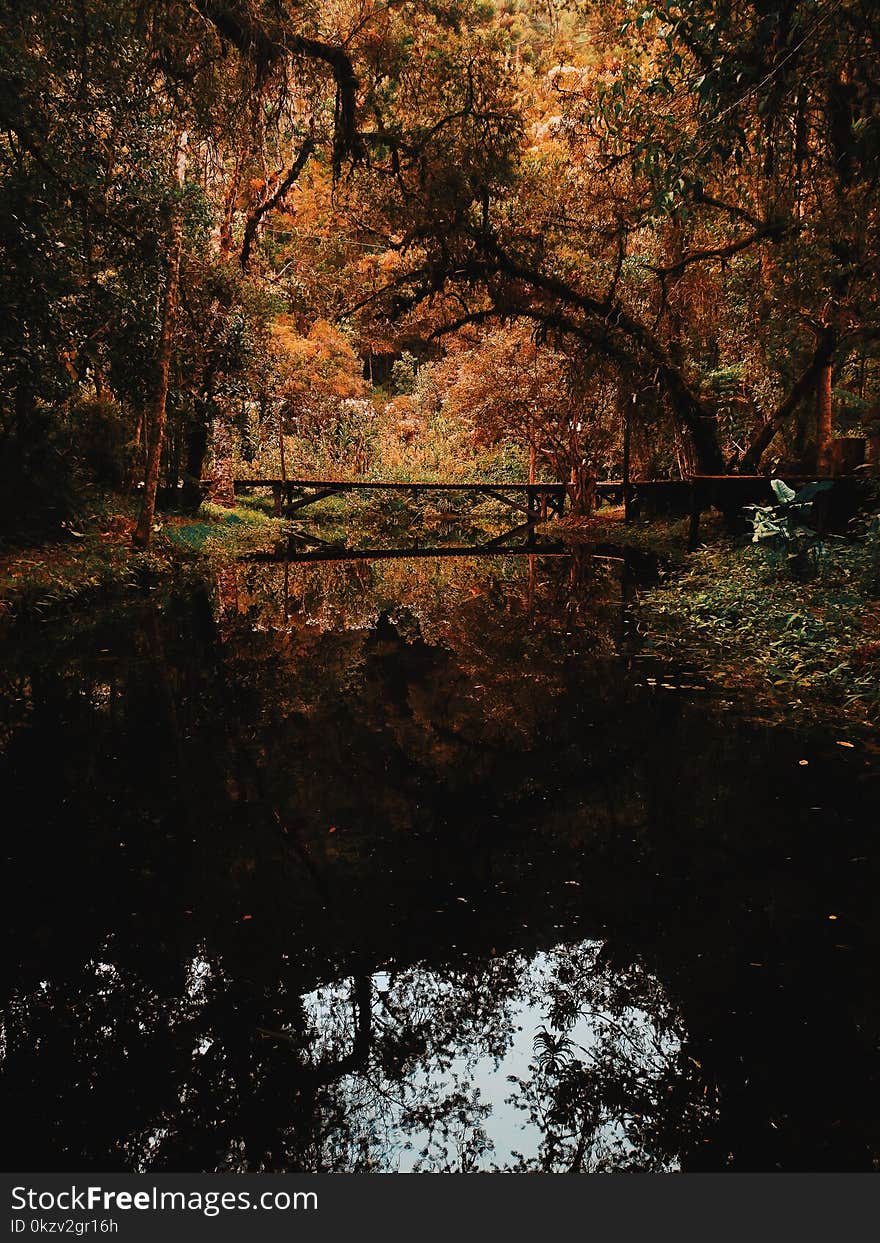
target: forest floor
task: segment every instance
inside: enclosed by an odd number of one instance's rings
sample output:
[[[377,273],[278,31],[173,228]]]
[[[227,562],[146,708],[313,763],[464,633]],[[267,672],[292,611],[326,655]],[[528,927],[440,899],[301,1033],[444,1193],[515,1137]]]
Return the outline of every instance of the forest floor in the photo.
[[[656,553],[665,569],[658,584],[639,590],[635,614],[639,651],[697,668],[709,684],[746,704],[750,710],[774,720],[821,720],[862,730],[875,727],[880,707],[880,558],[875,544],[837,538],[828,541],[817,556],[812,576],[803,581],[793,576],[785,558],[743,538],[727,537],[718,525],[711,530],[709,541],[692,553],[686,550],[687,520],[622,523],[620,514],[601,514],[583,529],[584,536]]]

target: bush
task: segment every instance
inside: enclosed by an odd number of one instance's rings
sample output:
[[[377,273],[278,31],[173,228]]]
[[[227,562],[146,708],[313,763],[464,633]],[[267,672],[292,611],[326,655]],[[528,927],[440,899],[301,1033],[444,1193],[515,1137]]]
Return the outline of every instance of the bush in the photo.
[[[766,548],[774,559],[782,557],[790,573],[796,578],[806,578],[814,575],[825,552],[825,543],[811,524],[814,497],[833,486],[826,480],[810,483],[797,492],[778,479],[773,479],[771,485],[777,503],[769,506],[746,506],[751,511],[752,541]]]
[[[0,539],[22,542],[56,533],[79,512],[83,501],[83,478],[71,451],[69,428],[58,412],[47,407],[36,406],[26,420],[18,422],[12,430],[0,435]]]
[[[120,407],[109,401],[82,402],[70,411],[37,404],[25,419],[18,419],[0,434],[0,539],[22,543],[59,534],[65,525],[75,521],[93,500],[90,492],[121,490],[126,479],[129,450],[129,421]]]
[[[399,359],[393,363],[391,371],[391,382],[395,395],[408,395],[413,393],[415,387],[418,370],[418,361],[410,352],[404,351]]]
[[[106,400],[94,400],[80,403],[73,412],[72,417],[81,466],[86,477],[98,487],[117,491],[123,489],[128,471],[130,442],[130,421],[116,403]]]

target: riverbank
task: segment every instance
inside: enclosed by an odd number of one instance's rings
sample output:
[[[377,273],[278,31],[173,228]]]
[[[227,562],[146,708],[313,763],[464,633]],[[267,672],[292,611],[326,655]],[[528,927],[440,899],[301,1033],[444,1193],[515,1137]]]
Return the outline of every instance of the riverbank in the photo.
[[[205,503],[197,515],[162,514],[148,552],[132,547],[132,536],[136,522],[136,504],[115,500],[111,509],[97,513],[60,539],[31,547],[0,550],[0,618],[22,622],[100,602],[104,603],[199,575],[206,563],[265,546],[283,535],[288,524],[272,517],[263,504],[246,502],[229,509]]]
[[[801,718],[849,725],[860,730],[873,727],[880,712],[880,606],[876,554],[868,545],[839,540],[826,547],[813,579],[798,582],[764,549],[750,543],[723,539],[684,556],[658,585],[639,592],[636,623],[640,650],[697,667],[708,683],[746,705],[754,714],[791,722]]]
[[[705,683],[758,718],[793,724],[802,719],[863,731],[875,727],[880,711],[880,541],[876,533],[859,540],[831,538],[821,547],[813,577],[801,582],[791,575],[784,556],[725,533],[719,517],[709,515],[703,526],[704,545],[692,553],[687,550],[688,519],[623,521],[623,509],[607,507],[593,516],[565,520],[569,535],[579,541],[612,545],[657,557],[658,583],[639,589],[633,613],[637,652],[693,668]]]

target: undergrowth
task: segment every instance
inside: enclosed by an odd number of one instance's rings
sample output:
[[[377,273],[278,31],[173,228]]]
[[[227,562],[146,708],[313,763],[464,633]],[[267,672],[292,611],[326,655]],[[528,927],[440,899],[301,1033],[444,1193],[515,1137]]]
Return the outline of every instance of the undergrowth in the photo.
[[[727,541],[701,548],[687,558],[685,569],[663,583],[639,594],[638,624],[643,650],[697,664],[713,683],[751,698],[756,705],[773,705],[778,709],[870,725],[880,709],[880,615],[873,550],[865,544],[836,541],[827,547],[816,577],[802,582],[781,574],[778,563],[760,547]]]
[[[175,581],[188,574],[197,574],[214,559],[269,547],[286,531],[286,524],[270,515],[271,503],[245,500],[231,509],[205,503],[194,518],[174,513],[160,515],[150,551],[141,551],[131,545],[136,515],[135,503],[119,500],[114,513],[99,511],[57,540],[30,548],[0,549],[0,616],[14,622],[40,617],[156,588],[160,583]]]

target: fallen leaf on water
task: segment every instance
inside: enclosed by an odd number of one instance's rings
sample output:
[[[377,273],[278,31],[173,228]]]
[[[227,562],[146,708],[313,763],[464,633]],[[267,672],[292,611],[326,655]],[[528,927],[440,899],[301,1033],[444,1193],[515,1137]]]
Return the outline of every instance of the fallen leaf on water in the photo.
[[[336,832],[337,831],[337,827],[335,826],[331,826],[328,830],[328,834],[331,834]]]
[[[807,766],[809,763],[809,761],[805,759],[801,759],[798,763],[799,763],[799,766]]]
[[[838,740],[836,745],[846,748],[850,749],[854,749],[854,744],[848,741]]]
[[[242,922],[252,920],[253,916],[249,914],[247,914],[242,916]]]

